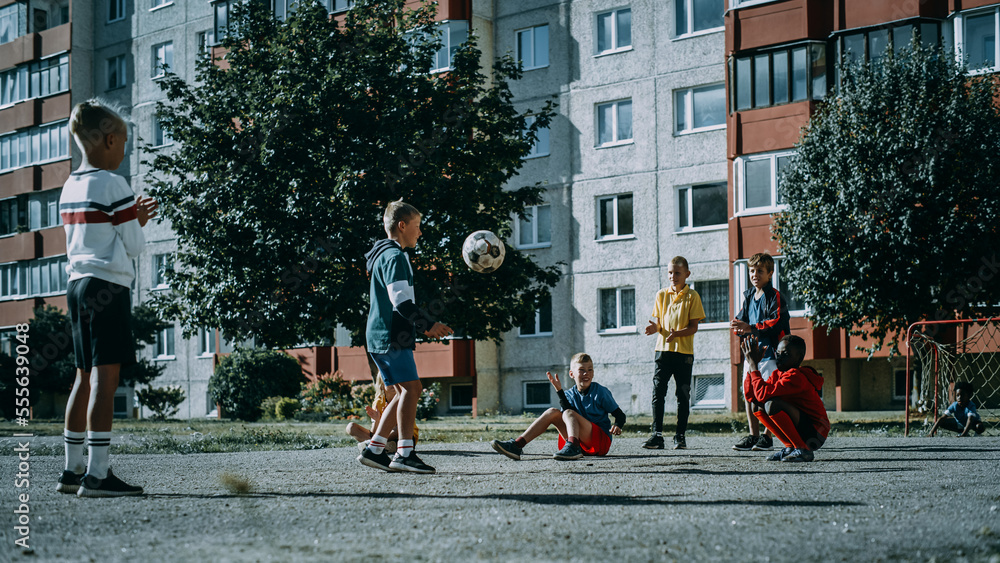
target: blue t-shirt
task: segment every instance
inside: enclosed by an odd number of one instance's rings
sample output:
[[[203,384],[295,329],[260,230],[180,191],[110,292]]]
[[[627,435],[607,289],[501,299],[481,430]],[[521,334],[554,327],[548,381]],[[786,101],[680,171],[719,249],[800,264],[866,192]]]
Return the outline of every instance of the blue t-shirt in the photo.
[[[592,382],[586,393],[581,393],[575,386],[565,391],[566,399],[573,408],[584,417],[598,426],[610,437],[611,422],[609,418],[610,413],[618,410],[619,406],[609,390],[599,384]]]
[[[960,406],[957,401],[956,401],[947,408],[946,412],[956,418],[960,425],[965,426],[970,416],[975,420],[979,420],[979,416],[977,412],[975,404],[971,401],[964,407]]]
[[[766,300],[762,292],[761,297],[751,299],[748,313],[749,325],[755,325],[767,319]],[[766,337],[760,337],[759,340],[760,347],[764,352],[762,360],[775,359],[776,355],[775,350],[777,343]]]

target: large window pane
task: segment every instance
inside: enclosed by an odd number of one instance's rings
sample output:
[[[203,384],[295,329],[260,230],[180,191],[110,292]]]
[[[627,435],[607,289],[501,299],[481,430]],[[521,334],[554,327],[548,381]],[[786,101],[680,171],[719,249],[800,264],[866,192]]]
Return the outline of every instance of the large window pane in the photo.
[[[607,198],[599,201],[600,225],[600,236],[610,236],[615,234],[614,229],[614,218],[615,198]]]
[[[620,289],[621,313],[620,312],[621,321],[621,327],[628,327],[635,326],[635,313],[636,309],[635,302],[635,289]]]
[[[761,159],[757,160],[750,160],[745,162],[745,208],[766,207],[771,206],[771,168],[770,159]]]
[[[613,49],[612,39],[613,25],[613,12],[597,15],[597,36],[598,52],[605,52]]]
[[[774,91],[773,98],[773,103],[777,104],[789,102],[789,87],[788,64],[789,57],[787,51],[780,51],[773,54],[773,87]]]
[[[633,234],[633,197],[630,195],[618,197],[618,230],[617,235],[629,235]]]
[[[687,122],[687,99],[689,96],[689,91],[685,90],[675,91],[675,111],[676,131],[681,132],[689,129]]]
[[[599,330],[613,329],[618,327],[617,320],[617,293],[616,289],[602,289],[600,292],[600,315]]]
[[[888,48],[889,34],[889,29],[878,29],[869,33],[869,61],[876,65],[885,54]]]
[[[994,12],[982,15],[965,18],[965,42],[964,49],[966,61],[970,68],[975,69],[994,66],[996,64],[995,51],[996,40],[995,19]]]
[[[690,189],[681,189],[678,193],[678,227],[683,228],[690,227],[688,215],[688,200]]]
[[[855,34],[843,37],[844,59],[844,63],[849,64],[859,63],[864,60],[865,53],[864,50],[864,34]]]
[[[532,209],[528,208],[525,212],[528,218],[524,219],[519,219],[519,234],[518,241],[519,245],[529,245],[534,243],[533,237]]]
[[[695,284],[695,289],[701,298],[706,317],[703,322],[707,323],[720,322],[725,322],[729,320],[729,285],[728,280],[713,280],[711,281],[700,281]]]
[[[675,0],[675,34],[679,36],[689,33],[688,24],[688,20],[689,16],[687,6],[687,0]]]
[[[924,22],[920,24],[921,43],[926,47],[930,47],[937,46],[940,41],[940,24],[932,22]]]
[[[537,243],[547,243],[551,242],[551,207],[548,205],[544,205],[536,208],[538,225],[537,232],[538,236]]]
[[[913,37],[914,31],[914,25],[902,25],[893,28],[892,33],[893,47],[896,54],[909,47]]]
[[[786,302],[788,310],[793,311],[797,311],[805,309],[804,303],[800,296],[792,292],[787,282],[789,270],[786,259],[776,260],[778,278],[776,288]]]
[[[801,101],[807,99],[807,66],[806,47],[792,50],[792,101]]]
[[[617,141],[632,139],[633,135],[632,128],[632,102],[628,101],[618,103]]]
[[[727,220],[727,185],[723,183],[692,187],[692,196],[693,226],[698,227],[725,224]]]
[[[616,48],[623,48],[631,45],[631,13],[630,9],[618,10],[616,19],[617,37]]]
[[[551,297],[543,299],[539,306],[538,315],[538,328],[540,333],[552,333],[552,308]]]
[[[606,104],[598,107],[598,144],[602,145],[613,142],[613,135],[612,127],[614,122],[613,118],[614,104]]]
[[[751,108],[751,80],[752,76],[751,69],[751,62],[749,58],[743,58],[736,61],[736,85],[737,89],[736,98],[736,110],[743,110]]]
[[[694,22],[694,27],[693,31],[698,31],[722,27],[724,26],[724,11],[722,6],[718,0],[693,0]],[[676,0],[680,2],[683,0]]]
[[[548,30],[548,25],[544,25],[535,28],[534,33],[534,50],[534,66],[541,67],[549,65],[548,55],[549,51]]]
[[[769,85],[770,69],[769,56],[768,54],[754,56],[754,107],[766,106],[770,104],[770,90]]]
[[[718,85],[694,90],[693,97],[694,106],[693,110],[694,128],[709,127],[719,125],[723,125],[725,121],[726,111],[725,89],[723,85]]]
[[[810,47],[811,61],[812,99],[823,99],[826,95],[827,86],[826,77],[826,71],[827,65],[826,60],[825,45],[819,44],[815,44]]]

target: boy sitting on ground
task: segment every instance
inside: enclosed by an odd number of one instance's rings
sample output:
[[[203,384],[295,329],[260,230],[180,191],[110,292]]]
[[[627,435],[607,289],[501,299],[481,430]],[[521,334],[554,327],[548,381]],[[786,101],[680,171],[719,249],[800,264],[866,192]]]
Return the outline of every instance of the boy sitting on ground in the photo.
[[[613,435],[620,435],[627,418],[607,388],[593,382],[594,371],[592,358],[584,353],[578,353],[571,358],[570,375],[577,385],[564,392],[557,375],[547,371],[546,375],[558,394],[560,409],[550,408],[540,416],[516,439],[504,441],[494,440],[490,443],[494,450],[514,460],[520,460],[523,449],[528,442],[541,435],[552,425],[559,433],[558,452],[552,456],[557,460],[577,460],[585,455],[604,456],[609,452]],[[615,420],[614,425],[608,420],[609,413]]]
[[[785,445],[784,449],[769,456],[767,461],[806,462],[814,460],[813,451],[822,446],[830,430],[830,423],[819,392],[823,385],[823,378],[813,368],[800,365],[804,358],[806,350],[805,340],[797,336],[787,335],[780,340],[775,351],[775,369],[766,381],[762,377],[757,365],[764,354],[753,335],[743,339],[742,348],[750,365],[751,372],[745,383],[744,391],[746,400],[751,404],[753,415]]]
[[[928,435],[934,437],[939,427],[958,432],[960,437],[968,436],[971,429],[978,434],[984,433],[986,429],[977,411],[975,404],[971,399],[975,390],[973,384],[967,381],[960,381],[955,384],[955,395],[956,401],[949,406],[946,411],[935,423]]]

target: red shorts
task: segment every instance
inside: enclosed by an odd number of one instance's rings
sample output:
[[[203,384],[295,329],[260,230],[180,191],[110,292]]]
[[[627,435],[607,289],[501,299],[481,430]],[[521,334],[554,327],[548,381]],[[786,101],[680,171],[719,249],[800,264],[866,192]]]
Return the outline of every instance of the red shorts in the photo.
[[[584,442],[581,438],[580,445],[584,455],[597,456],[605,456],[609,452],[612,441],[610,436],[596,424],[591,421],[592,427],[591,438],[589,442]],[[565,446],[566,442],[563,437],[559,434],[558,443],[558,449],[560,450]]]

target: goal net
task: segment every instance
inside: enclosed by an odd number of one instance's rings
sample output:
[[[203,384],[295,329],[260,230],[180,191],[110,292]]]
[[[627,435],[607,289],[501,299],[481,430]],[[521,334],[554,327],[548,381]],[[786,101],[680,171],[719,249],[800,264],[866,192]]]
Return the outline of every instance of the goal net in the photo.
[[[1000,435],[1000,317],[985,319],[915,323],[910,329],[907,340],[908,353],[907,410],[906,425],[909,433],[911,412],[924,419],[928,427],[955,401],[954,384],[960,381],[969,381],[975,388],[972,399],[987,430],[986,435]]]

